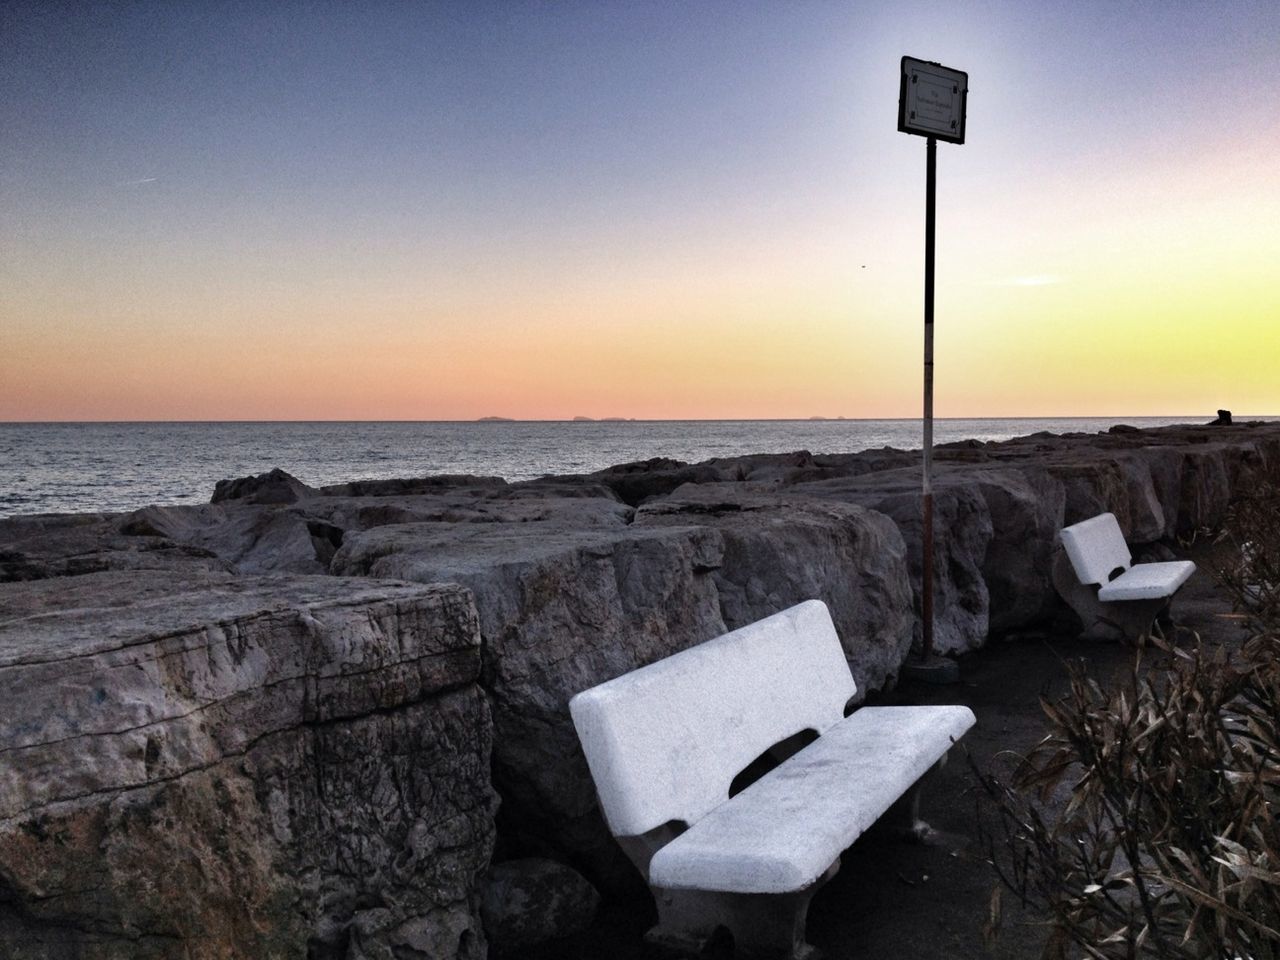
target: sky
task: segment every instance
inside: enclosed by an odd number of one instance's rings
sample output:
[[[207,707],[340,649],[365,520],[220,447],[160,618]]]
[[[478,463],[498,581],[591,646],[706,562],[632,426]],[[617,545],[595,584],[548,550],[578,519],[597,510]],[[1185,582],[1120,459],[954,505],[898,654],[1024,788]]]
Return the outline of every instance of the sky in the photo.
[[[935,414],[947,417],[1280,414],[1280,3],[1093,0],[1058,2],[696,2],[299,3],[0,4],[0,420],[309,420],[623,417],[658,418],[919,417],[921,393],[925,139],[896,131],[899,57],[930,59],[970,73],[966,143],[939,144]]]

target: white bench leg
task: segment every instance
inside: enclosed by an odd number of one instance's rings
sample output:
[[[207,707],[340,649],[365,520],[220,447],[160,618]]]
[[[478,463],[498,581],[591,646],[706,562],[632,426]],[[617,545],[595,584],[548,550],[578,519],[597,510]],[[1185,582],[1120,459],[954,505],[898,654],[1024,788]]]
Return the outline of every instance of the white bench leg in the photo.
[[[658,910],[659,924],[646,934],[646,939],[655,946],[679,955],[696,956],[721,927],[733,937],[734,957],[744,960],[817,960],[818,950],[805,942],[807,910],[814,895],[838,870],[838,859],[815,883],[801,891],[785,894],[740,894],[705,891],[652,888]]]
[[[646,940],[661,950],[679,956],[697,956],[722,927],[733,937],[735,957],[765,960],[815,960],[819,953],[804,940],[807,911],[812,897],[839,869],[838,859],[814,884],[803,890],[787,894],[739,894],[709,891],[677,890],[651,887],[659,917],[659,923],[646,934]],[[639,836],[616,838],[643,877],[647,877],[649,862],[657,850],[683,832],[683,824],[671,823]]]
[[[941,757],[926,773],[922,775],[880,819],[877,826],[890,830],[900,837],[917,843],[929,843],[937,834],[930,825],[922,819],[920,812],[920,802],[922,793],[925,787],[935,774],[944,768],[950,755],[950,751]]]
[[[1080,637],[1087,639],[1136,639],[1150,633],[1151,627],[1157,618],[1171,603],[1172,597],[1148,600],[1099,601],[1096,594],[1098,588],[1080,583],[1064,551],[1060,547],[1055,555],[1051,570],[1051,579],[1058,593],[1084,624]]]

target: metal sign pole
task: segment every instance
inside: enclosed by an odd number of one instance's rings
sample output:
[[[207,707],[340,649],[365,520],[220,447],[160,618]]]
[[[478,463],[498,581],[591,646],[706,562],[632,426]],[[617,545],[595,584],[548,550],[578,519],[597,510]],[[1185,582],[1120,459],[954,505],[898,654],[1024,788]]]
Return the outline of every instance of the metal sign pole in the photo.
[[[932,461],[933,452],[934,305],[936,190],[936,159],[938,139],[959,145],[964,143],[968,85],[968,74],[931,61],[905,56],[901,58],[898,124],[899,131],[927,138],[924,317],[924,373],[922,471],[921,656],[919,662],[903,664],[903,674],[934,683],[952,683],[960,679],[955,661],[935,656],[934,629],[934,527]]]
[[[932,474],[933,434],[935,216],[936,192],[936,139],[930,136],[927,141],[924,307],[923,473],[922,482],[923,525],[922,588],[922,659],[927,661],[934,655],[933,632],[933,555],[934,551]]]

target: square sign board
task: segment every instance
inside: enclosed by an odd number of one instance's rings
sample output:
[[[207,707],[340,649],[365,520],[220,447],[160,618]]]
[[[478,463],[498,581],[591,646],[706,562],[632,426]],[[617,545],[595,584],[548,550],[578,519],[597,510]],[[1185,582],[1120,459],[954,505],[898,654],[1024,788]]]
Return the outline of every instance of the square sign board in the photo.
[[[904,55],[901,60],[901,69],[898,131],[939,139],[958,144],[964,143],[967,93],[967,73]]]

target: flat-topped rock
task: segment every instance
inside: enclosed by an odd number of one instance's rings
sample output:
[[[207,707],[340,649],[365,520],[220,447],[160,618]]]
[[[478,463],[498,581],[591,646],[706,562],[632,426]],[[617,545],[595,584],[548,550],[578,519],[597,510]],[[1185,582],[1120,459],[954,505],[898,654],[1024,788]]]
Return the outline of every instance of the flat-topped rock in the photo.
[[[166,538],[132,535],[121,530],[119,514],[64,514],[0,519],[0,583],[82,575],[109,570],[185,569],[192,572],[230,569],[229,564],[207,549]]]
[[[7,957],[139,957],[301,956],[346,943],[360,956],[482,957],[476,879],[487,865],[493,839],[493,797],[488,774],[490,727],[487,706],[475,683],[480,667],[478,621],[470,595],[463,588],[309,577],[238,578],[218,571],[117,571],[0,587],[0,861],[6,895],[0,903],[0,953]]]
[[[484,685],[493,706],[495,723],[494,777],[504,795],[504,819],[530,847],[593,863],[597,875],[618,879],[627,868],[598,819],[594,791],[568,715],[567,700],[579,690],[724,632],[725,627],[713,572],[724,560],[724,540],[716,531],[699,526],[566,529],[551,524],[501,523],[497,524],[421,524],[379,528],[352,535],[333,560],[335,573],[463,583],[476,596],[484,647]]]

